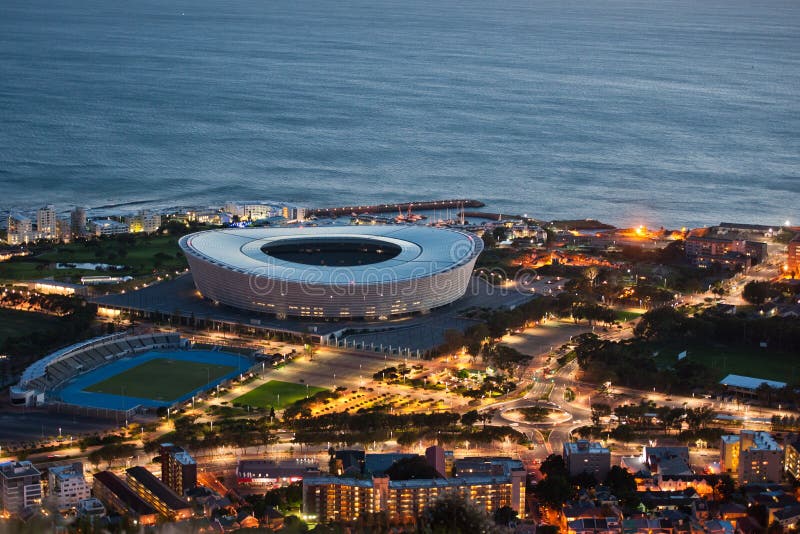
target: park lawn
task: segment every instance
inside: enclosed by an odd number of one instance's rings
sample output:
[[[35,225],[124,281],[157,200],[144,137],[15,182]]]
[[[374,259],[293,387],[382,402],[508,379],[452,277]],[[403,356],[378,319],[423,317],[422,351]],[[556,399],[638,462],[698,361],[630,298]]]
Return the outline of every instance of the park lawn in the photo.
[[[696,360],[713,369],[720,380],[729,374],[735,374],[759,378],[781,381],[789,383],[795,382],[800,376],[800,361],[795,354],[765,349],[699,345],[686,345],[682,346],[668,345],[655,349],[660,353],[656,357],[656,363],[661,367],[673,365],[677,360],[677,354],[686,349],[688,358]]]
[[[0,343],[3,343],[7,338],[12,337],[25,336],[37,332],[59,328],[62,323],[58,317],[40,313],[0,308]]]
[[[0,262],[0,281],[5,282],[13,282],[23,280],[32,280],[46,278],[53,278],[57,280],[67,280],[75,276],[83,276],[94,273],[90,271],[75,269],[57,269],[55,264],[50,264],[33,261],[15,260],[13,261]]]
[[[264,384],[233,400],[233,404],[249,405],[254,407],[283,409],[297,401],[325,390],[325,388],[274,380],[271,380]]]
[[[234,371],[236,367],[164,358],[156,358],[112,377],[87,387],[84,391],[150,399],[154,400],[169,401],[177,399],[190,392]]]
[[[615,310],[615,317],[617,321],[622,322],[627,322],[637,318],[643,314],[639,312],[627,310]]]
[[[121,274],[145,274],[151,272],[155,269],[182,269],[186,267],[186,261],[180,250],[177,237],[168,235],[137,235],[129,237],[135,240],[133,244],[113,239],[104,239],[88,242],[80,242],[58,245],[51,251],[41,254],[38,258],[57,263],[104,263],[114,265],[125,265],[131,268],[117,272]]]

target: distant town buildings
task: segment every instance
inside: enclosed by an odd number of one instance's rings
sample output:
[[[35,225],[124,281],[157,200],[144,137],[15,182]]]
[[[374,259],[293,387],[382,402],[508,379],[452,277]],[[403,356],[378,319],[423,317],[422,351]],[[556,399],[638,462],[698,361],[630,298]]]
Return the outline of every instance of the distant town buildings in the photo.
[[[708,268],[716,265],[727,270],[742,270],[761,262],[767,255],[767,243],[732,237],[721,237],[707,229],[700,229],[692,232],[685,240],[685,253],[687,258],[694,265],[699,267]]]
[[[48,500],[60,510],[67,510],[71,508],[77,508],[80,501],[91,498],[91,489],[84,477],[83,465],[80,461],[72,464],[63,466],[53,466],[48,469]]]
[[[720,448],[720,461],[723,471],[737,474],[739,484],[748,484],[760,482],[777,482],[781,480],[783,468],[783,450],[771,435],[767,432],[748,430],[742,430],[739,435],[726,435],[722,437]]]
[[[228,201],[223,207],[223,212],[242,221],[256,221],[279,217],[289,220],[296,220],[301,221],[305,219],[307,210],[303,207],[281,204],[257,203],[240,203]]]
[[[570,476],[576,476],[582,473],[588,473],[594,475],[597,480],[603,481],[610,470],[611,462],[611,457],[610,450],[602,445],[598,442],[591,442],[587,440],[579,440],[576,442],[565,442],[563,445],[563,457],[568,469]]]
[[[42,498],[42,483],[40,471],[29,461],[13,461],[0,464],[0,511],[4,514],[20,514],[27,509],[40,505]]]

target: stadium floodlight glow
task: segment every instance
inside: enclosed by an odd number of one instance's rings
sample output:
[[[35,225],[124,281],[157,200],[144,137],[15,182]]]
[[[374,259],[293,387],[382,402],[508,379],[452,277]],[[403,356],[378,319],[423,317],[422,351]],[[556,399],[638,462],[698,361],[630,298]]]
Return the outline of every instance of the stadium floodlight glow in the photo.
[[[467,232],[410,225],[386,225],[382,226],[351,226],[231,229],[206,231],[184,236],[179,244],[186,255],[196,287],[204,297],[236,308],[272,314],[278,317],[339,318],[378,318],[426,311],[451,303],[465,294],[475,262],[483,247],[482,239]]]

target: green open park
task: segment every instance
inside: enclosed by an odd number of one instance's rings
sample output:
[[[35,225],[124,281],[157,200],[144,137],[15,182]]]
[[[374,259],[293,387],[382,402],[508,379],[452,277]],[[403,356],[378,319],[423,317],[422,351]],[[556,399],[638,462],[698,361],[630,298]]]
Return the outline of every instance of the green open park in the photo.
[[[292,404],[297,401],[325,390],[325,388],[274,380],[270,380],[234,400],[232,404],[247,405],[257,407],[266,408],[273,407],[277,409],[282,409]]]
[[[732,347],[693,345],[682,347],[671,345],[659,349],[656,358],[657,364],[661,367],[665,367],[675,364],[679,353],[686,350],[688,358],[699,362],[714,370],[720,380],[729,374],[735,374],[792,383],[800,379],[800,361],[795,354],[771,350],[767,348]]]
[[[148,361],[119,374],[85,388],[85,391],[167,401],[177,399],[186,394],[234,371],[235,367],[230,366],[170,359],[164,358],[156,358]]]

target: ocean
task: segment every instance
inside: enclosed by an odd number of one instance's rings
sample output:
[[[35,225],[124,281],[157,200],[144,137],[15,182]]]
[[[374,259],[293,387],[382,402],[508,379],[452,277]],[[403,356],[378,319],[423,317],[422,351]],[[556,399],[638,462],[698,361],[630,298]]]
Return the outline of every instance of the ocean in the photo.
[[[800,3],[795,0],[438,0],[68,0],[4,0],[0,5],[0,211],[45,205],[120,208],[220,205],[227,199],[273,199],[313,206],[449,198],[474,198],[503,213],[523,213],[543,219],[591,217],[622,225],[693,226],[729,221],[776,224],[800,222]]]

